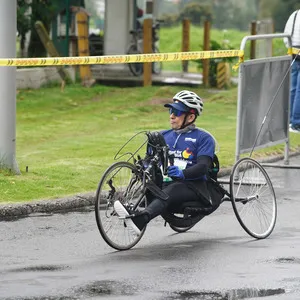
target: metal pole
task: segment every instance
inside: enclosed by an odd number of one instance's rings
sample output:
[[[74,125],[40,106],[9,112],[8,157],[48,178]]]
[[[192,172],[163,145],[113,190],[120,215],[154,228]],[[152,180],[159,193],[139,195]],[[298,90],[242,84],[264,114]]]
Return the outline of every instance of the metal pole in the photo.
[[[16,67],[0,67],[0,88],[1,92],[0,103],[0,169],[5,170],[10,170],[14,173],[19,174],[20,172],[16,160]],[[17,9],[16,0],[0,0],[0,36],[2,37],[2,41],[0,44],[0,57],[3,58],[16,57],[16,13]]]
[[[240,158],[240,145],[241,119],[241,103],[240,99],[242,98],[242,79],[243,81],[242,74],[241,68],[244,67],[242,63],[239,68],[238,85],[238,92],[237,111],[237,116],[236,135],[236,141],[235,160],[235,164]]]

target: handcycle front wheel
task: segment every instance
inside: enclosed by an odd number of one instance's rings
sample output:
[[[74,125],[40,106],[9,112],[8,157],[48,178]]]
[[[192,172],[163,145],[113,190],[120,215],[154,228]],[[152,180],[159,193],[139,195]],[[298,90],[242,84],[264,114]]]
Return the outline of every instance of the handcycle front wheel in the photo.
[[[238,220],[243,229],[251,236],[258,239],[263,239],[269,236],[272,232],[275,226],[277,215],[277,206],[275,192],[271,181],[265,169],[256,161],[250,158],[242,158],[233,167],[230,178],[230,193],[233,209]]]
[[[120,219],[114,209],[114,202],[117,200],[121,202],[126,208],[130,209],[134,208],[139,203],[143,203],[144,207],[146,205],[144,197],[143,185],[140,173],[132,163],[119,161],[113,164],[107,169],[100,180],[96,194],[95,205],[95,213],[97,225],[101,235],[107,244],[113,248],[119,250],[128,250],[137,244],[145,232],[146,227],[142,230],[140,235],[136,235],[128,228],[125,219]],[[136,209],[144,209],[137,206]]]

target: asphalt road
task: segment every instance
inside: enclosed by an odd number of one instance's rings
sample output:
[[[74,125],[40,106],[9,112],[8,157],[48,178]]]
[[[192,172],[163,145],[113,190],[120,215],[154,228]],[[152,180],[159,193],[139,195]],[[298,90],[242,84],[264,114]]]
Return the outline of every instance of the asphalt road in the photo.
[[[23,299],[27,300],[92,299],[250,299],[300,299],[300,223],[299,219],[300,205],[299,193],[300,189],[299,179],[300,169],[268,168],[267,169],[276,191],[278,207],[278,217],[275,229],[269,238],[262,240],[255,240],[244,232],[236,219],[230,204],[225,203],[213,214],[200,221],[191,231],[181,234],[176,234],[158,218],[150,223],[143,238],[133,249],[123,252],[113,251],[102,239],[97,229],[93,208],[89,207],[82,211],[59,214],[34,214],[24,218],[0,222],[0,299],[10,300]],[[291,159],[291,164],[300,164],[300,155]]]

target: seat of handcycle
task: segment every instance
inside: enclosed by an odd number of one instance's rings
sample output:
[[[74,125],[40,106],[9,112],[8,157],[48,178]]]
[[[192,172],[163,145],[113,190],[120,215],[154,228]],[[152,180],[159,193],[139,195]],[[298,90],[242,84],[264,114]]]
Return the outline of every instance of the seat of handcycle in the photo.
[[[211,214],[216,208],[212,206],[208,207],[204,207],[202,203],[199,202],[201,201],[189,201],[191,202],[186,202],[182,204],[181,205],[176,211],[177,213],[181,213],[186,217],[197,215],[201,215],[205,216]]]
[[[200,198],[199,201],[194,201],[186,202],[182,203],[180,207],[178,208],[178,212],[183,213],[185,217],[196,215],[201,215],[206,216],[212,213],[218,208],[222,201],[224,195],[219,188],[219,183],[218,185],[217,177],[219,170],[219,161],[216,153],[213,158],[213,162],[212,167],[209,171],[207,177],[207,188],[210,195],[210,199],[211,205],[204,205]]]
[[[168,211],[164,212],[162,215],[165,221],[174,226],[183,228],[193,226],[203,218],[208,215],[213,211],[212,209],[203,207],[201,203],[198,201],[192,201],[190,202],[186,202],[177,207],[173,207],[168,209]]]
[[[214,207],[213,206],[209,207],[204,207],[203,204],[198,201],[193,201],[189,202],[186,202],[180,205],[180,207],[175,208],[171,209],[167,212],[165,212],[162,216],[165,220],[165,221],[174,226],[181,227],[183,228],[195,225],[198,222],[202,219],[210,214],[217,209],[218,206]],[[183,216],[179,216],[176,214],[179,214]]]

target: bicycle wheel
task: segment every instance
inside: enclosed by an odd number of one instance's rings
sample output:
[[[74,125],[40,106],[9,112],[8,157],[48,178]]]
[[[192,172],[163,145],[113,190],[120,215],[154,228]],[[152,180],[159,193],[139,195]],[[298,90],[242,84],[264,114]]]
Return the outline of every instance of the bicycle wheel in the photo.
[[[143,184],[139,173],[134,165],[128,162],[116,162],[107,169],[101,179],[96,193],[95,210],[96,221],[101,235],[108,245],[117,250],[127,250],[136,245],[144,234],[145,228],[144,228],[139,236],[132,233],[127,226],[125,221],[119,218],[114,209],[114,203],[117,199],[126,207],[130,209],[143,209],[142,205],[145,205],[145,197],[142,190]],[[139,202],[141,205],[137,206]]]
[[[152,65],[152,70],[153,74],[157,74],[157,75],[161,74],[162,68],[162,62],[160,61],[156,61],[158,62],[153,62]],[[153,52],[154,53],[159,53],[159,51],[157,47],[154,47]]]
[[[250,158],[241,158],[234,166],[230,178],[230,190],[232,205],[236,216],[240,224],[247,233],[254,238],[261,239],[268,237],[273,230],[276,222],[277,214],[277,206],[275,193],[270,179],[264,168],[256,161]]]
[[[143,71],[143,63],[129,63],[129,68],[131,72],[134,76],[138,76],[142,75]],[[131,45],[127,53],[128,54],[132,55],[133,54],[141,54],[141,53],[135,45]]]

